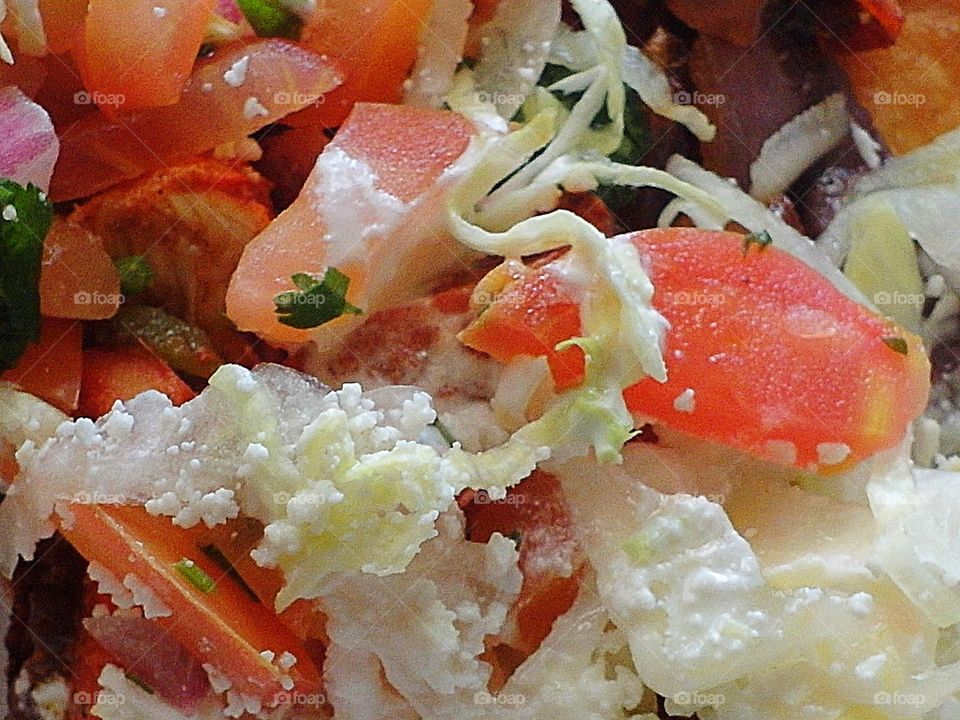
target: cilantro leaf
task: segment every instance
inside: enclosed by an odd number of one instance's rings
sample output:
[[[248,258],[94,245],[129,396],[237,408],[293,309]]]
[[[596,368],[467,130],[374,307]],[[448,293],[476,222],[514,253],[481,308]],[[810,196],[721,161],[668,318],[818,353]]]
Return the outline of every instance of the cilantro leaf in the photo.
[[[37,342],[40,336],[40,300],[39,285],[44,241],[53,219],[53,207],[39,188],[31,185],[24,187],[13,181],[4,179],[0,183],[0,372],[14,367],[30,342]]]
[[[893,336],[883,336],[881,339],[884,344],[893,351],[903,355],[907,355],[909,351],[908,343],[903,337]]]
[[[743,255],[746,256],[751,246],[756,245],[761,251],[772,244],[773,240],[769,232],[765,230],[757,232],[751,232],[743,236]]]
[[[290,277],[299,290],[284,292],[274,297],[276,312],[282,324],[299,329],[308,329],[317,327],[333,320],[345,314],[362,314],[361,310],[345,300],[350,281],[349,277],[333,267],[329,267],[320,281],[307,273],[297,273]]]
[[[114,264],[120,277],[121,293],[126,296],[135,295],[145,292],[150,286],[154,278],[154,272],[144,256],[138,255],[130,255],[115,260]]]
[[[624,84],[625,96],[623,137],[619,147],[610,155],[610,159],[618,163],[635,166],[640,165],[653,145],[653,137],[648,117],[648,110],[637,92]],[[597,189],[596,193],[616,216],[629,216],[637,201],[638,188],[613,185],[604,185]],[[547,64],[538,82],[539,86],[548,87],[572,74],[572,71],[560,65]],[[580,92],[567,94],[556,91],[550,91],[567,110],[572,110],[584,93]],[[611,119],[604,104],[590,124],[594,128],[600,128],[611,123]]]
[[[296,40],[300,38],[302,27],[302,21],[299,16],[285,8],[279,0],[237,0],[237,4],[247,20],[259,37],[281,37]]]

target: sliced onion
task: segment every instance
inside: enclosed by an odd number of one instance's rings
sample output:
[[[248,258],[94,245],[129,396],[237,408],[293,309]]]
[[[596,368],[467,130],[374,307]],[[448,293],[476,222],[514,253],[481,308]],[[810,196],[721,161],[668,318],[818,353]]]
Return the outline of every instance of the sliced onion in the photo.
[[[13,86],[0,89],[0,126],[4,129],[0,149],[0,177],[11,179],[23,185],[32,183],[45,191],[49,188],[51,177],[58,155],[60,145],[49,117],[45,110],[25,96],[19,89]]]
[[[11,52],[4,38],[0,34],[0,59],[1,59],[8,64],[13,64],[14,60]],[[0,0],[0,24],[5,20],[7,13],[7,9],[5,4],[5,0]]]
[[[211,689],[206,673],[199,662],[156,623],[138,616],[118,615],[88,618],[83,621],[84,627],[111,656],[119,664],[174,706],[184,710],[194,710]]]
[[[227,49],[196,69],[187,84],[178,104],[167,107],[146,109],[113,118],[97,113],[87,116],[64,134],[62,152],[53,179],[51,196],[58,201],[83,197],[154,169],[184,161],[227,142],[240,140],[266,125],[307,106],[322,101],[323,95],[341,82],[339,76],[327,60],[294,44],[276,39],[264,39]],[[249,58],[244,82],[235,88],[224,81],[223,74],[243,57]]]
[[[908,231],[933,261],[953,274],[960,273],[960,246],[957,242],[955,228],[943,219],[960,215],[960,128],[938,138],[933,142],[906,155],[889,159],[879,168],[862,177],[855,186],[855,198],[840,211],[818,240],[838,265],[844,261],[851,245],[854,222],[860,215],[864,201],[867,197],[891,204]]]
[[[537,83],[547,62],[552,40],[560,24],[561,0],[499,0],[495,17],[483,28],[480,41],[483,51],[475,76],[477,91],[494,104],[501,117],[511,119]]]
[[[47,40],[39,7],[38,0],[7,0],[7,8],[12,19],[13,33],[17,39],[17,47],[19,52],[29,56],[40,57],[47,54]]]
[[[472,0],[435,0],[426,25],[421,32],[421,41],[416,64],[405,89],[405,103],[413,105],[427,107],[441,107],[445,96],[452,86],[454,74],[463,57],[468,28],[468,20],[473,10]]]
[[[652,111],[661,116],[675,121],[685,126],[700,140],[706,142],[712,141],[716,134],[716,129],[699,109],[692,105],[685,105],[675,102],[671,85],[664,71],[636,47],[627,46],[624,62],[624,81],[639,94],[644,103],[650,107]]]
[[[232,23],[238,24],[243,22],[245,18],[241,10],[235,0],[217,0],[217,4],[215,9],[215,13],[222,18]]]
[[[669,160],[666,170],[672,175],[710,194],[725,212],[727,218],[711,218],[715,221],[732,220],[753,232],[767,231],[770,235],[774,245],[798,258],[830,280],[838,290],[851,299],[869,307],[870,303],[850,280],[846,278],[823,251],[810,239],[802,235],[765,206],[742,191],[733,180],[722,178],[704,169],[695,163],[676,154]],[[669,213],[661,217],[660,225],[669,224]]]
[[[770,203],[779,196],[816,161],[839,144],[849,131],[850,119],[843,94],[835,93],[796,116],[765,141],[758,157],[750,166],[751,189],[750,194],[761,202]]]

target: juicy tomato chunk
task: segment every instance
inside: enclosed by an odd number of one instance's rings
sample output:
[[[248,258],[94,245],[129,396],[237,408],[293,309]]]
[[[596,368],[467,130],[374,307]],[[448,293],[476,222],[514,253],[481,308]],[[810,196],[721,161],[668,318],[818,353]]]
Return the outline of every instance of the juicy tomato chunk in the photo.
[[[331,129],[341,125],[357,102],[397,103],[401,98],[403,84],[416,60],[421,32],[433,3],[429,0],[375,0],[363,3],[361,8],[353,0],[333,0],[321,4],[303,31],[302,42],[305,46],[331,58],[344,75],[343,85],[324,96],[323,101],[314,108],[302,111],[294,122],[320,123]]]
[[[483,279],[474,294],[474,300],[484,308],[480,317],[460,334],[460,340],[469,347],[485,352],[503,363],[518,355],[546,356],[557,390],[573,388],[582,381],[584,368],[583,351],[575,346],[558,352],[554,349],[557,344],[574,336],[580,324],[579,301],[549,265],[529,271],[520,263],[508,263],[494,270]]]
[[[494,531],[519,540],[520,566],[523,577],[520,596],[508,615],[505,632],[491,643],[499,671],[509,671],[536,650],[549,633],[555,620],[571,607],[579,590],[583,559],[573,535],[568,509],[558,479],[538,470],[510,491],[504,500],[493,501],[484,493],[476,493],[464,509],[467,519],[468,539],[477,542],[487,542]]]
[[[151,589],[158,602],[156,622],[201,662],[210,663],[231,682],[234,690],[259,698],[266,708],[276,706],[278,699],[316,691],[320,686],[319,673],[299,641],[278,619],[272,610],[253,599],[212,560],[201,551],[202,530],[175,528],[169,518],[151,516],[142,507],[71,504],[69,518],[60,522],[61,531],[83,556],[104,566],[115,576],[122,579],[131,575]],[[176,568],[186,559],[216,584],[212,588],[200,589]],[[276,662],[287,652],[296,657],[296,663],[285,671]],[[283,675],[288,675],[293,684],[292,689]]]
[[[91,320],[106,319],[116,314],[120,304],[120,278],[101,239],[76,223],[58,217],[54,221],[44,243],[44,253],[40,285],[41,311],[45,316]]]
[[[290,278],[297,272],[320,274],[331,264],[351,279],[348,299],[367,313],[382,309],[388,295],[392,306],[406,299],[402,294],[417,283],[417,275],[443,275],[440,269],[448,256],[432,255],[429,263],[412,260],[424,251],[424,227],[430,227],[445,210],[445,196],[453,175],[446,172],[465,151],[475,130],[469,121],[456,113],[405,106],[359,103],[331,143],[325,147],[297,199],[261,233],[246,245],[225,297],[227,314],[240,330],[251,331],[274,343],[306,342],[312,333],[280,324],[275,311],[274,296],[294,288]],[[391,211],[390,222],[369,220],[382,216],[384,204],[395,199],[407,207]],[[375,196],[368,183],[370,177],[375,177]]]
[[[75,320],[43,318],[39,342],[29,345],[16,366],[0,375],[0,380],[15,383],[25,391],[40,398],[69,414],[77,409],[80,392],[83,355],[82,349],[83,333],[82,323]]]
[[[194,397],[194,392],[164,361],[143,347],[134,346],[110,350],[92,349],[84,353],[82,380],[79,399],[79,413],[83,416],[96,418],[108,413],[116,400],[128,400],[147,390],[157,390],[169,396],[174,404],[179,405]]]
[[[908,424],[925,408],[929,387],[929,363],[919,338],[843,296],[827,280],[799,260],[775,248],[751,249],[745,254],[742,235],[688,228],[642,231],[631,236],[656,287],[653,304],[670,323],[665,350],[668,379],[663,385],[648,378],[625,390],[627,405],[636,415],[776,461],[826,471],[869,456],[902,440]],[[580,334],[580,319],[573,320],[565,301],[554,307],[532,304],[530,290],[512,289],[501,296],[475,323],[482,326],[491,312],[501,325],[526,329],[547,344]],[[461,337],[473,347],[502,359],[525,351],[472,328]],[[547,267],[529,271],[516,283],[531,286],[558,285],[562,280]],[[546,294],[561,297],[563,291],[555,286]]]
[[[154,0],[90,0],[78,49],[78,63],[91,101],[111,112],[176,104],[192,69],[216,0],[166,0],[160,5]]]

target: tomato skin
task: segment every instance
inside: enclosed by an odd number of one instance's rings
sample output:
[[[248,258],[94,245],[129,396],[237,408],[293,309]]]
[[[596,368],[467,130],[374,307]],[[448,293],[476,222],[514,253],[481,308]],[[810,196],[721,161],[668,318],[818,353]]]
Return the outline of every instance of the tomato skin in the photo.
[[[744,250],[742,235],[687,228],[635,232],[630,238],[639,251],[656,289],[653,303],[670,324],[664,355],[669,379],[661,385],[648,377],[624,391],[631,412],[705,439],[726,444],[772,460],[826,471],[871,455],[902,440],[908,424],[924,410],[929,388],[929,363],[919,338],[841,295],[826,279],[792,256],[774,248]],[[510,290],[475,323],[482,326],[492,311],[502,325],[523,326],[549,343],[580,334],[580,324],[562,306],[552,309],[529,304],[527,291]],[[488,333],[471,347],[504,359],[524,350],[499,343]],[[527,273],[521,282],[531,287],[543,283],[548,267]],[[906,356],[886,345],[884,339],[901,338],[907,345]],[[677,400],[689,389],[693,391],[693,410]],[[845,453],[844,444],[849,454],[834,461],[829,455]]]
[[[84,353],[83,375],[79,398],[79,413],[83,416],[96,418],[108,413],[116,400],[128,400],[147,390],[157,390],[169,396],[176,406],[194,397],[194,393],[164,361],[143,347],[132,346],[110,350],[92,349]]]
[[[110,112],[176,104],[192,69],[214,6],[215,0],[165,0],[161,6],[153,0],[89,0],[77,56],[85,86],[93,103]]]
[[[88,560],[99,562],[120,579],[131,573],[150,588],[170,614],[153,619],[202,663],[210,663],[231,682],[234,690],[259,698],[266,707],[273,707],[279,699],[291,697],[290,693],[311,693],[320,689],[319,673],[301,644],[268,608],[250,598],[240,586],[224,576],[224,571],[200,551],[203,530],[176,528],[169,518],[150,516],[142,507],[71,504],[59,526],[67,540]],[[184,558],[191,560],[218,584],[210,593],[204,593],[182,577],[173,566]],[[280,669],[259,654],[270,649],[278,659],[284,652],[291,652],[298,660],[287,672],[295,684],[292,689],[284,689]]]
[[[29,393],[36,396],[69,414],[77,409],[80,393],[83,356],[82,350],[83,332],[82,323],[74,320],[42,318],[40,342],[29,345],[16,366],[0,375],[0,381],[13,382]]]

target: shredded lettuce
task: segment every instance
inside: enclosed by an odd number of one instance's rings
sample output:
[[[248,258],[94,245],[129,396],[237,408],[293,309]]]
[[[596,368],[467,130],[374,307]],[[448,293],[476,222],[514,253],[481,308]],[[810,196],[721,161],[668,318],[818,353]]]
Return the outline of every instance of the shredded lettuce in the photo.
[[[620,149],[624,136],[625,89],[623,79],[623,60],[626,49],[625,34],[611,6],[598,0],[573,2],[586,29],[574,41],[592,49],[573,73],[536,93],[524,106],[525,125],[506,135],[484,137],[481,158],[473,170],[455,189],[448,204],[450,226],[454,237],[477,252],[516,258],[570,246],[565,262],[582,295],[581,312],[584,337],[571,341],[584,349],[587,359],[586,381],[578,390],[562,395],[541,419],[515,433],[508,447],[549,447],[555,456],[583,455],[591,446],[602,460],[617,460],[620,448],[632,434],[633,420],[622,399],[622,390],[647,375],[664,382],[667,374],[660,347],[668,324],[651,306],[653,287],[633,246],[624,238],[608,238],[574,213],[560,211],[534,216],[556,206],[562,189],[574,191],[591,190],[603,184],[658,187],[717,212],[721,211],[710,196],[658,169],[620,164],[607,157]],[[482,112],[482,107],[461,103],[475,80],[469,70],[463,70],[453,104],[465,112]],[[569,111],[550,92],[582,93]],[[611,121],[596,124],[595,120],[601,110]]]

